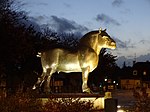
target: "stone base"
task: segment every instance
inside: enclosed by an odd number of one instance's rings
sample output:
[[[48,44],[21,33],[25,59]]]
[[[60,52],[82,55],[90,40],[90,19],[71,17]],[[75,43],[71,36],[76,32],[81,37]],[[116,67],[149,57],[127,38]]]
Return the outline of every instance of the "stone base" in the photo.
[[[40,97],[42,100],[43,104],[47,102],[48,100],[48,98],[80,98],[81,101],[88,101],[93,102],[94,105],[93,106],[99,110],[104,109],[104,99],[105,101],[104,95],[97,94],[93,94],[79,93],[58,93],[56,94],[42,95]]]

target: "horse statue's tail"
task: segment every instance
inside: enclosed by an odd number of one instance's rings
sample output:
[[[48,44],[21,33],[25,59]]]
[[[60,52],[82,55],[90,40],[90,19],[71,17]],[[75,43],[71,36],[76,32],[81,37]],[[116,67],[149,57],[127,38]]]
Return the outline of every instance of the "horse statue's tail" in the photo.
[[[38,52],[39,53],[35,56],[40,57],[41,57],[41,52]]]

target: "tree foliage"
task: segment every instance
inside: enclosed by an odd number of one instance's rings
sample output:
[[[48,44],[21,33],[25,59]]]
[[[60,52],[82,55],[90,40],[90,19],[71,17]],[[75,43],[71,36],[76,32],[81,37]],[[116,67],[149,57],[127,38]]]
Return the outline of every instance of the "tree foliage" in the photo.
[[[60,43],[63,48],[66,48],[72,51],[76,51],[78,47],[79,42],[79,38],[74,35],[75,34],[70,33],[66,34],[67,33],[63,33],[59,36],[61,37],[61,42]]]
[[[11,0],[5,1],[0,4],[1,8],[0,13],[0,53],[1,51],[0,60],[0,65],[3,69],[4,68],[2,72],[1,70],[1,74],[3,71],[6,75],[7,88],[17,88],[24,79],[24,75],[23,70],[25,70],[29,71],[29,69],[32,69],[33,71],[33,67],[27,69],[23,68],[25,67],[24,64],[29,61],[28,60],[32,61],[32,64],[34,64],[33,60],[36,59],[36,41],[35,39],[39,37],[37,36],[40,36],[34,29],[32,25],[28,26],[30,27],[26,27],[26,25],[22,23],[23,19],[25,22],[27,17],[24,12],[18,12],[14,10],[11,9],[11,6],[13,2]]]

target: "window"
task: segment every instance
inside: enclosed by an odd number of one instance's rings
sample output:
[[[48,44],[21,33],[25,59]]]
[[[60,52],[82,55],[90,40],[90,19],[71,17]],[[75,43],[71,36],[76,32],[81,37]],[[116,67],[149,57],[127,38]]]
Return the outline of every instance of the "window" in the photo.
[[[134,70],[133,73],[133,75],[137,75],[137,70]]]
[[[143,71],[143,75],[146,75],[147,74],[145,70]]]

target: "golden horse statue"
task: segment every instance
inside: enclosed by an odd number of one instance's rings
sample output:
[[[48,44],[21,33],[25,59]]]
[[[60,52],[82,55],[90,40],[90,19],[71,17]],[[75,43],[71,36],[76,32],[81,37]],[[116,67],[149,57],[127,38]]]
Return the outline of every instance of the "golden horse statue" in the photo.
[[[82,72],[82,92],[85,92],[90,93],[91,91],[87,84],[89,73],[91,72],[97,67],[99,59],[100,50],[103,48],[107,48],[114,49],[116,48],[116,44],[114,40],[106,33],[106,29],[104,30],[103,31],[100,27],[100,30],[93,31],[89,32],[82,37],[79,42],[79,47],[77,51],[72,52],[68,50],[60,48],[56,48],[43,52],[41,52],[41,62],[43,70],[43,72],[41,76],[33,87],[33,89],[34,89],[39,86],[41,86],[44,81],[46,80],[46,84],[45,87],[47,92],[50,92],[50,80],[53,73],[58,72],[63,72],[67,73],[74,72]]]

